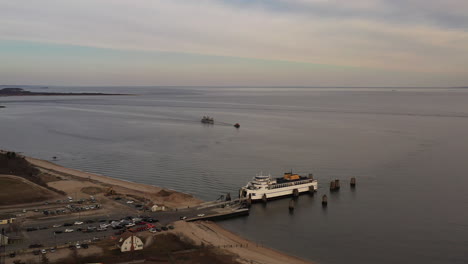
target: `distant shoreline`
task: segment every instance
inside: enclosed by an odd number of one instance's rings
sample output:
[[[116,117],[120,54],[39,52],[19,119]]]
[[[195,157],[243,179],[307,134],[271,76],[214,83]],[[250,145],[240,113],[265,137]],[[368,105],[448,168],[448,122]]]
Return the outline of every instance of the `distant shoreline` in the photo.
[[[105,93],[92,93],[88,92],[80,93],[71,93],[49,92],[35,92],[27,91],[21,88],[15,88],[4,88],[0,90],[0,97],[21,96],[110,96],[129,95],[133,95],[131,94],[125,94]]]

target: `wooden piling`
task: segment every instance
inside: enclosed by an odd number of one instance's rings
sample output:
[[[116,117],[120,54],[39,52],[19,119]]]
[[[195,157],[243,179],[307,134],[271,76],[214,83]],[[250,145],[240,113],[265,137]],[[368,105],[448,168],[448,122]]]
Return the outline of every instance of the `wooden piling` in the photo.
[[[330,184],[330,191],[335,191],[336,188],[335,181],[331,181]]]
[[[295,203],[293,199],[291,199],[289,203],[289,210],[292,211],[295,209]]]
[[[338,190],[340,189],[340,181],[341,180],[337,179],[335,181],[335,189]]]
[[[350,185],[353,189],[356,185],[356,178],[354,177],[352,177],[350,183]]]
[[[311,173],[309,173],[308,177],[309,179],[313,179],[313,174]]]
[[[297,198],[299,196],[299,192],[298,189],[294,189],[293,192],[293,197]]]
[[[266,194],[263,194],[262,199],[263,202],[266,203],[267,203],[267,198]]]
[[[325,206],[323,207],[327,206],[328,200],[327,196],[325,195],[323,195],[322,198],[322,206]]]
[[[231,201],[231,197],[230,193],[227,193],[225,200],[226,201]]]
[[[312,196],[313,194],[314,196],[315,190],[314,186],[309,186],[309,192]]]

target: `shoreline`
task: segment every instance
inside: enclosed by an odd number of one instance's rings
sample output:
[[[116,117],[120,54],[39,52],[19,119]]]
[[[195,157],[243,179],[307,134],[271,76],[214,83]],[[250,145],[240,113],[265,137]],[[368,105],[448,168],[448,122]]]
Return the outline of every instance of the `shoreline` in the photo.
[[[143,197],[154,203],[163,204],[173,209],[195,206],[205,202],[190,195],[173,190],[166,189],[152,185],[143,184],[125,180],[116,179],[108,176],[95,174],[64,167],[53,162],[25,156],[21,155],[27,161],[43,173],[50,174],[62,179],[56,180],[48,181],[46,185],[65,192],[69,195],[72,193],[91,187],[108,188],[113,190],[120,194],[132,197]],[[194,222],[176,221],[174,224],[177,233],[182,237],[186,238],[198,245],[207,245],[221,250],[225,250],[236,256],[239,263],[276,264],[288,263],[293,264],[312,264],[315,262],[307,261],[295,256],[289,255],[278,250],[259,245],[211,221],[199,221]],[[95,195],[104,197],[103,193]],[[1,154],[7,151],[0,150]]]

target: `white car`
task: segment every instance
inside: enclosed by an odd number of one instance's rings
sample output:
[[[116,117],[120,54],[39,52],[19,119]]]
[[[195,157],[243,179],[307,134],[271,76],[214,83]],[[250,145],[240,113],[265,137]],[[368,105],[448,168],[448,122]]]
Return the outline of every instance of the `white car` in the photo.
[[[133,204],[135,202],[131,200],[130,200],[125,203],[129,204]]]
[[[53,228],[61,227],[63,225],[58,224],[54,224],[56,225],[53,225]]]
[[[79,221],[77,221],[73,224],[76,225],[80,225],[84,223],[80,221]]]
[[[78,243],[74,246],[78,249],[82,248],[80,247],[82,246]]]
[[[157,231],[155,228],[151,228],[150,227],[149,232],[154,233],[158,232]]]
[[[124,226],[128,227],[132,227],[136,225],[134,223],[130,223]]]
[[[74,231],[73,229],[65,229],[64,233],[65,232],[66,233],[70,233]]]
[[[199,214],[196,216],[201,217],[205,216],[205,214]]]

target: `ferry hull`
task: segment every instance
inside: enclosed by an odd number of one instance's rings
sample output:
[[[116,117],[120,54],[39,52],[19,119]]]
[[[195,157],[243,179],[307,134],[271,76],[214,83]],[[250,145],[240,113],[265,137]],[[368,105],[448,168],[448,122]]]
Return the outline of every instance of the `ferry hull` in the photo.
[[[244,198],[251,198],[252,202],[256,202],[265,200],[271,200],[294,196],[294,190],[298,189],[297,190],[297,195],[307,193],[311,191],[311,186],[313,186],[315,192],[317,189],[317,183],[316,181],[306,184],[297,185],[283,188],[271,189],[250,190],[242,187],[241,191],[240,196]]]

